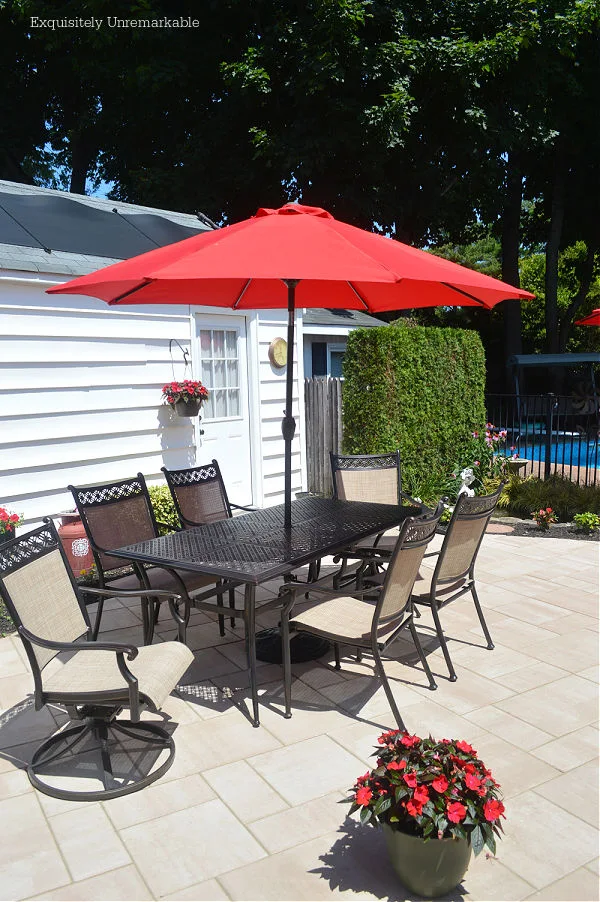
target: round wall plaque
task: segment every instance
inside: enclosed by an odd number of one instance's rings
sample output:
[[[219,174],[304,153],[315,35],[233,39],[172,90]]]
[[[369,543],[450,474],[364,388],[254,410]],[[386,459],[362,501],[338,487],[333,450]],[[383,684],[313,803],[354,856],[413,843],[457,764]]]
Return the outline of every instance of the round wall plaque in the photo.
[[[287,360],[287,341],[284,339],[279,337],[272,341],[269,347],[268,353],[269,359],[272,365],[277,368],[282,368],[286,366]]]

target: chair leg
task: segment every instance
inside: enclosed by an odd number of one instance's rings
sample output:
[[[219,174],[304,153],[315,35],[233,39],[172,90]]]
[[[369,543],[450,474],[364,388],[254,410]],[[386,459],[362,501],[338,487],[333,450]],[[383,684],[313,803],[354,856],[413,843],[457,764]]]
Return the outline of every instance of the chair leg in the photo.
[[[436,601],[433,599],[430,605],[435,625],[437,635],[446,663],[449,673],[449,679],[452,683],[457,680],[456,673],[453,666],[443,631],[441,625]]]
[[[488,629],[474,584],[473,582],[471,586],[471,591],[478,616],[487,644],[487,648],[492,651],[495,647]]]
[[[225,637],[225,622],[223,614],[218,614],[219,633],[221,637]],[[217,588],[217,601],[219,605],[223,605],[223,592],[218,590],[221,588],[222,582],[220,579],[216,584]]]
[[[361,663],[362,659],[362,649],[358,647],[356,649],[356,655],[355,659],[357,663]]]
[[[289,720],[292,716],[291,709],[291,657],[289,627],[289,612],[293,604],[293,599],[283,605],[280,624],[282,648],[282,659],[284,678],[284,699],[285,705],[284,718]]]
[[[235,610],[235,590],[230,588],[229,593],[229,607],[233,610]],[[236,620],[235,615],[230,618],[230,625],[235,628]]]
[[[431,691],[437,689],[437,685],[433,676],[425,655],[417,632],[412,619],[409,622],[409,627],[416,649],[425,672],[429,681],[429,687]]]
[[[104,598],[99,596],[98,601],[98,605],[94,622],[92,630],[92,640],[95,641],[97,640],[100,627],[100,623],[104,605]]]
[[[379,650],[376,644],[372,644],[372,650],[376,667],[378,673],[396,722],[400,730],[406,730],[406,728],[399,711],[390,686],[384,669],[383,664]]]
[[[340,651],[340,646],[338,642],[335,642],[334,645],[335,667],[336,670],[341,670]]]

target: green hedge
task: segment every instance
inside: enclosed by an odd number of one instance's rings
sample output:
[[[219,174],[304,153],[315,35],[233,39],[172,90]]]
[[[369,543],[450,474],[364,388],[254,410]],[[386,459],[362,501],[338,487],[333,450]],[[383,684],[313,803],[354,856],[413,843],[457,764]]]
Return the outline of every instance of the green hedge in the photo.
[[[345,453],[379,453],[399,448],[401,453],[403,490],[424,497],[442,493],[446,478],[460,458],[473,430],[481,430],[486,418],[484,398],[485,382],[485,355],[478,332],[458,329],[416,326],[400,320],[389,326],[355,330],[349,336],[343,367],[343,446]]]

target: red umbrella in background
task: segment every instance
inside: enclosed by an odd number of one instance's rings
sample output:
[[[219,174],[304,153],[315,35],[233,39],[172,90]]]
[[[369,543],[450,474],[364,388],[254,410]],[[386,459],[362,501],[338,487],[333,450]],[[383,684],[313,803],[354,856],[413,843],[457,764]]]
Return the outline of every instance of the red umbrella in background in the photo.
[[[245,309],[288,308],[286,403],[282,427],[285,444],[285,528],[291,528],[291,445],[296,428],[292,410],[294,312],[296,306],[366,310],[371,313],[428,306],[477,306],[489,308],[506,299],[527,299],[535,296],[480,273],[390,239],[343,223],[321,208],[290,204],[277,209],[260,208],[255,216],[219,230],[204,233],[130,259],[50,289],[48,293],[84,294],[99,298],[110,304],[187,304]]]
[[[600,326],[600,308],[594,310],[588,315],[582,319],[574,322],[578,325],[596,326]]]

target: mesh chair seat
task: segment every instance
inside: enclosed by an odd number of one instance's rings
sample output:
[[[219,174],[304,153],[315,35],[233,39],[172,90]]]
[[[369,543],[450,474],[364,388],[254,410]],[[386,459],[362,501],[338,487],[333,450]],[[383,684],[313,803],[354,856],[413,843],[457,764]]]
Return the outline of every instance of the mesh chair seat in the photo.
[[[316,605],[295,617],[290,623],[291,629],[308,630],[334,640],[347,642],[351,644],[369,646],[371,642],[371,630],[373,623],[373,604],[351,596],[339,596]],[[401,616],[388,622],[380,622],[377,629],[377,639],[384,642],[391,632],[398,628],[401,621]]]
[[[161,568],[148,567],[145,571],[151,588],[178,592],[178,583],[168,571]],[[215,583],[214,577],[188,571],[178,571],[178,575],[189,594]],[[107,588],[116,588],[122,590],[135,590],[140,588],[140,581],[135,573],[105,581]]]
[[[413,600],[429,598],[432,586],[435,569],[426,565],[422,565],[414,585],[413,592]],[[436,584],[436,597],[442,601],[455,592],[465,587],[468,581],[466,576],[449,584],[439,583]]]
[[[66,694],[97,693],[101,695],[122,690],[122,703],[127,704],[129,697],[129,689],[118,667],[114,651],[88,649],[75,653],[67,660],[57,662],[58,670],[44,679],[44,691],[50,696],[60,696]],[[154,708],[158,709],[194,660],[193,654],[188,647],[178,642],[167,642],[152,646],[140,646],[136,657],[126,664],[138,681],[140,697],[148,699]]]

